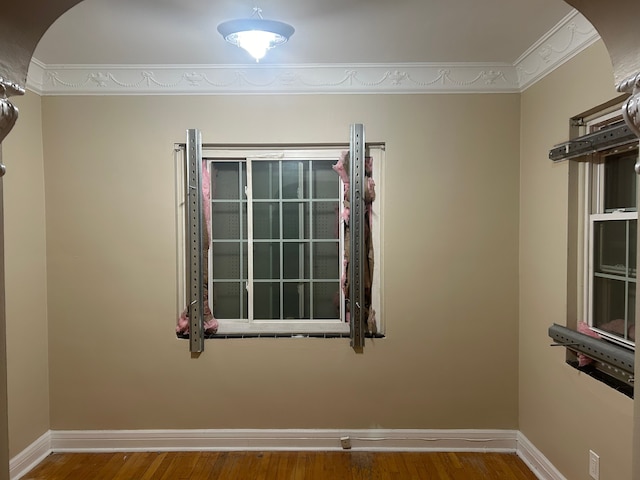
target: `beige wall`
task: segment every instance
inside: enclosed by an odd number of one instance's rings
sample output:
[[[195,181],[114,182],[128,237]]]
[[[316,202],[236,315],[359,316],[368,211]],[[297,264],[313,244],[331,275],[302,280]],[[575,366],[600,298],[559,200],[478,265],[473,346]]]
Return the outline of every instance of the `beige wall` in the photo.
[[[9,171],[4,178],[4,222],[6,277],[6,300],[10,455],[14,456],[25,448],[49,429],[49,407],[46,266],[44,180],[40,97],[28,92],[25,97],[17,97],[12,99],[20,110],[20,117],[15,127],[3,144],[3,159]]]
[[[524,92],[522,98],[520,197],[520,382],[519,428],[567,478],[573,480],[588,479],[588,453],[590,448],[600,455],[600,479],[631,479],[633,401],[612,389],[564,364],[565,349],[549,347],[548,327],[553,323],[567,324],[567,313],[568,162],[554,164],[547,159],[548,149],[569,137],[569,118],[615,97],[610,63],[605,48],[599,42]]]
[[[568,118],[615,96],[607,53],[599,42],[520,95],[137,97],[46,97],[41,100],[31,94],[17,100],[22,120],[2,146],[9,173],[5,181],[7,298],[11,451],[13,456],[48,429],[228,428],[519,428],[569,479],[586,479],[589,448],[601,454],[601,479],[631,477],[632,401],[565,365],[563,350],[549,348],[548,325],[566,322],[568,164],[547,161],[548,148],[568,137]],[[345,142],[352,122],[365,122],[368,140],[388,142],[382,193],[384,200],[384,302],[388,339],[369,341],[364,355],[354,355],[346,340],[282,339],[208,341],[203,356],[191,359],[186,342],[174,339],[176,283],[173,143],[183,141],[186,128],[200,127],[205,142]],[[33,337],[21,335],[27,317]],[[41,133],[44,141],[44,189]]]
[[[221,428],[518,428],[517,336],[518,262],[519,95],[479,95],[144,97],[43,97],[46,192],[52,429]],[[354,354],[347,339],[272,339],[207,341],[204,355],[191,359],[186,342],[175,339],[176,283],[173,143],[184,141],[186,128],[201,128],[205,142],[346,142],[352,122],[364,122],[368,140],[388,142],[384,182],[384,301],[388,338],[369,342],[363,356]]]

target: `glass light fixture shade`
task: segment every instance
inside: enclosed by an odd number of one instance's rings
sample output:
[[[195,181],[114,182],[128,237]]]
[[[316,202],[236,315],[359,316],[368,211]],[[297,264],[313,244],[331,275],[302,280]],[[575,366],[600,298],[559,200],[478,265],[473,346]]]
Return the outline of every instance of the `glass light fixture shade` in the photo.
[[[219,24],[217,29],[226,41],[244,49],[254,58],[258,61],[263,58],[267,51],[276,46],[286,43],[295,30],[292,26],[282,22],[271,20],[267,20],[260,18],[253,18],[251,19],[244,19],[232,20]]]

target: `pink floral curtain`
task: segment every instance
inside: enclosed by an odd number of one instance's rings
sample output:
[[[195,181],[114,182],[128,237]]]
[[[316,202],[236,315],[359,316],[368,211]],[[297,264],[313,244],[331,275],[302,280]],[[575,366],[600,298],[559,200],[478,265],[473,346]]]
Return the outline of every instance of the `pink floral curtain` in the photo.
[[[203,222],[205,226],[202,231],[203,280],[202,278],[204,294],[203,296],[204,306],[204,327],[205,334],[215,334],[218,329],[218,322],[213,315],[209,306],[209,294],[208,287],[209,283],[208,266],[209,265],[208,258],[209,247],[212,229],[211,216],[211,205],[210,201],[211,197],[211,179],[205,160],[202,163],[202,190],[201,194],[203,217]],[[182,335],[187,335],[189,332],[189,326],[190,322],[188,306],[185,306],[177,321],[176,332]]]
[[[364,200],[365,204],[364,239],[365,247],[364,270],[364,294],[365,304],[363,309],[366,320],[366,327],[369,334],[377,334],[376,313],[372,306],[372,286],[374,266],[374,254],[372,236],[373,215],[372,210],[372,205],[375,199],[375,183],[373,177],[373,157],[365,157],[365,185]],[[349,196],[350,181],[349,176],[349,152],[342,152],[340,159],[332,168],[340,177],[344,184],[343,199],[343,207],[340,217],[344,226],[344,272],[341,279],[341,285],[345,298],[349,299],[349,275],[350,243],[349,220],[350,211]],[[349,302],[346,306],[346,322],[349,323],[350,319]]]

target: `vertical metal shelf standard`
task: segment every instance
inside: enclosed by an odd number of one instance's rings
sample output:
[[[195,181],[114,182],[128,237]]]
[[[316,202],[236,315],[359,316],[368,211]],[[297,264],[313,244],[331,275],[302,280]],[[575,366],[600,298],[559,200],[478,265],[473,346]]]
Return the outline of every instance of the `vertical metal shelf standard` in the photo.
[[[204,312],[203,259],[203,232],[202,217],[203,213],[202,200],[202,150],[201,131],[190,128],[187,132],[186,159],[185,165],[186,171],[186,193],[187,197],[186,232],[186,238],[187,242],[186,251],[187,279],[187,293],[189,324],[189,340],[191,352],[198,353],[204,350],[203,318]]]
[[[365,147],[364,128],[362,124],[352,124],[350,135],[350,151],[349,174],[350,178],[349,195],[349,204],[350,208],[349,223],[350,238],[349,293],[351,341],[352,348],[357,351],[362,351],[364,344],[364,320],[363,316],[364,302],[364,259],[363,255],[365,247],[364,242],[364,213]]]

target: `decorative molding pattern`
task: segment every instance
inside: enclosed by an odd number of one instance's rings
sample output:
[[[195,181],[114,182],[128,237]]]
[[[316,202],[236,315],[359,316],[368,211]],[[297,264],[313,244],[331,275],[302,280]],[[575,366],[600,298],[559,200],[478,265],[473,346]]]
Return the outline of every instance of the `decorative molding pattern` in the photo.
[[[567,480],[543,454],[529,441],[525,435],[518,431],[517,436],[517,454],[527,465],[537,477],[540,480]]]
[[[533,45],[517,59],[514,65],[517,72],[519,87],[523,91],[597,41],[600,37],[591,23],[576,10],[573,10],[551,30]]]
[[[503,452],[516,452],[540,480],[567,480],[521,432],[514,430],[428,430],[406,429],[357,429],[353,430],[289,429],[256,430],[248,429],[233,429],[228,430],[105,430],[83,431],[48,431],[10,461],[11,480],[18,480],[50,454],[54,452],[170,451],[235,451],[244,450],[295,451],[326,451],[341,450],[340,437],[350,436],[353,451],[442,451]]]
[[[28,75],[28,87],[40,95],[103,95],[184,94],[300,94],[328,93],[343,94],[379,93],[383,94],[394,93],[491,92],[502,93],[519,91],[514,68],[506,64],[414,64],[298,65],[207,66],[197,65],[175,66],[148,65],[138,66],[114,65],[45,65],[34,59]]]
[[[506,63],[460,63],[444,64],[422,63],[378,64],[265,65],[46,65],[36,59],[32,59],[27,78],[27,88],[41,95],[106,95],[265,94],[393,94],[420,93],[517,93],[525,89],[596,41],[599,37],[592,25],[575,9],[522,55],[513,65]]]
[[[17,480],[26,474],[38,464],[52,452],[51,443],[51,432],[47,431],[43,435],[21,452],[10,460],[9,468],[10,470],[10,480]]]

